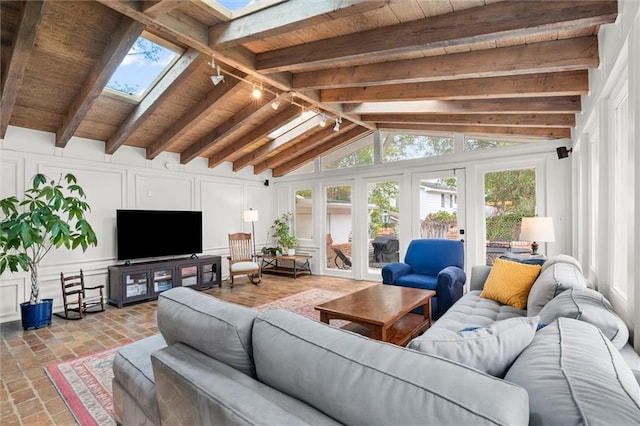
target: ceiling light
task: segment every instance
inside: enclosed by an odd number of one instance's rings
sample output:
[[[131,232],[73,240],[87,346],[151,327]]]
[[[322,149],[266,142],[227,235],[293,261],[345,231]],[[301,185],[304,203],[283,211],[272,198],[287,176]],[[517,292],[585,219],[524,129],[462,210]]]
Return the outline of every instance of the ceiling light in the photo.
[[[221,71],[219,66],[216,67],[217,71],[217,75],[211,76],[211,80],[213,84],[217,86],[219,83],[224,82],[224,75],[221,74]]]
[[[335,122],[335,126],[334,126],[333,130],[337,132],[340,131],[341,117],[338,117]]]
[[[277,94],[275,99],[271,104],[271,106],[273,110],[277,110],[280,106],[279,94],[278,96]]]
[[[255,99],[260,99],[262,96],[262,90],[254,84],[253,87],[252,93],[252,97]]]
[[[327,123],[327,118],[325,114],[323,112],[322,118],[320,122],[320,126],[322,127],[326,127]]]

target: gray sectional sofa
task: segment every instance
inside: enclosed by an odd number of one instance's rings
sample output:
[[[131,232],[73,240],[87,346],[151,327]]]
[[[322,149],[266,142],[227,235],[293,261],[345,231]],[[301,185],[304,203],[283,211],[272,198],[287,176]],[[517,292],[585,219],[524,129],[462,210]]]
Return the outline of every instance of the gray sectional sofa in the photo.
[[[304,424],[421,425],[632,424],[640,423],[640,387],[616,348],[626,342],[624,326],[600,299],[605,314],[599,315],[592,295],[565,298],[578,301],[570,308],[559,306],[531,315],[479,297],[479,290],[488,271],[474,267],[471,288],[432,328],[403,348],[376,341],[285,311],[270,311],[263,314],[182,287],[161,293],[158,304],[158,335],[121,347],[114,361],[113,397],[116,414],[121,424],[224,424],[281,425]],[[586,284],[574,275],[579,265],[569,257],[552,259],[539,276],[539,300],[551,296],[546,304],[567,291],[583,290]],[[429,353],[435,348],[448,348],[447,358]],[[550,321],[538,330],[542,318]],[[587,321],[579,317],[588,310]],[[487,348],[497,352],[480,353]]]

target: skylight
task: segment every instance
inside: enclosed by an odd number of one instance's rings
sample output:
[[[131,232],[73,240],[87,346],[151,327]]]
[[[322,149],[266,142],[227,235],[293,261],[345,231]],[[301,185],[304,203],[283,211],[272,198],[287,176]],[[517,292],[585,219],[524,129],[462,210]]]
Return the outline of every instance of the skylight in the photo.
[[[155,84],[164,73],[173,65],[179,56],[179,53],[155,42],[146,37],[140,36],[129,51],[105,87],[119,93],[131,96],[138,100],[142,99]]]
[[[222,9],[228,17],[230,19],[235,19],[240,17],[260,10],[287,0],[212,0],[209,4],[217,9]]]

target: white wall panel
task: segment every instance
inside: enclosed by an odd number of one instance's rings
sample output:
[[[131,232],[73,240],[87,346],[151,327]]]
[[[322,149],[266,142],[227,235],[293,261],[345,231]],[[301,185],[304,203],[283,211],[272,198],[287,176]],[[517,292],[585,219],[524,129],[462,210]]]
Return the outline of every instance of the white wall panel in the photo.
[[[4,322],[6,320],[12,320],[19,316],[19,304],[26,300],[25,297],[25,287],[26,283],[24,278],[11,278],[13,279],[3,280],[0,284],[0,322]]]
[[[192,194],[192,181],[189,177],[179,178],[175,176],[136,174],[132,175],[134,180],[135,205],[129,208],[154,210],[155,209],[174,210],[193,210],[194,206]]]
[[[0,200],[13,195],[19,192],[23,192],[23,182],[24,178],[23,167],[23,162],[19,159],[12,159],[0,157],[0,176],[1,180],[0,185]]]
[[[226,249],[228,246],[228,233],[247,231],[243,219],[243,185],[238,183],[207,181],[201,181],[199,190],[200,204],[200,209],[203,213],[203,247],[205,251],[212,250]]]
[[[267,238],[274,218],[277,214],[277,207],[273,201],[273,192],[262,184],[260,185],[246,185],[246,191],[247,195],[244,209],[252,208],[259,211],[259,220],[255,223],[256,245],[258,250],[267,243]],[[245,226],[245,231],[250,232],[252,224],[248,223]]]

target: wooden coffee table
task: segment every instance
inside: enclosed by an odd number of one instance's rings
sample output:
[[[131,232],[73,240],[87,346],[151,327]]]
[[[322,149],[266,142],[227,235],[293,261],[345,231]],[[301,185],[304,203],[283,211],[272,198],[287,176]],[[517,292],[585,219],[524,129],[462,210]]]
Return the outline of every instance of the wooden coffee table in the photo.
[[[435,295],[435,291],[379,284],[319,305],[314,308],[320,312],[321,321],[328,324],[331,319],[349,320],[361,326],[361,327],[349,325],[342,327],[363,334],[375,339],[403,346],[429,328],[431,324],[431,298]],[[420,306],[424,306],[424,315],[411,314],[411,311]]]

